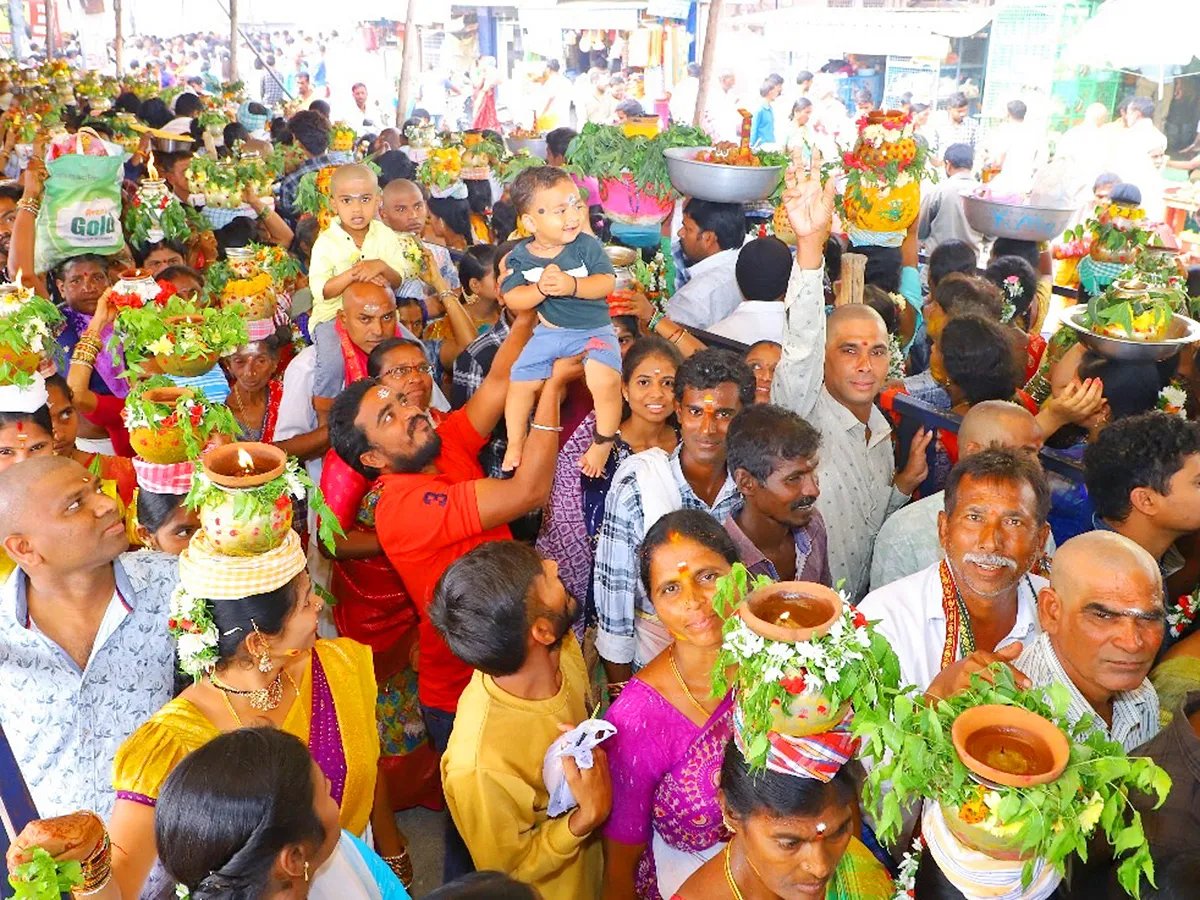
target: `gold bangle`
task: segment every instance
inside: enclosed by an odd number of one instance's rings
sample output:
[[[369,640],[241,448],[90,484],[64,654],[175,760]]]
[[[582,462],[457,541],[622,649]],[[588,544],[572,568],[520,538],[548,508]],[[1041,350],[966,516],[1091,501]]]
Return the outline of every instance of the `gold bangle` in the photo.
[[[35,198],[23,198],[16,204],[18,210],[23,210],[29,212],[36,217],[40,210],[41,206],[41,201]]]
[[[111,842],[108,833],[105,829],[103,839],[95,850],[81,864],[83,882],[72,892],[78,896],[87,896],[97,893],[105,887],[111,879],[112,873],[111,861],[112,863]]]

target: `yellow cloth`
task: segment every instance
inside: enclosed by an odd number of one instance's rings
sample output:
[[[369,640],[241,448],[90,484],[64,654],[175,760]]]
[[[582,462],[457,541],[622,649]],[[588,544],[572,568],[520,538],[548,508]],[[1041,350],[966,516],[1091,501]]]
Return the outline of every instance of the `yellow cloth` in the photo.
[[[347,770],[340,815],[340,827],[356,835],[363,835],[373,806],[379,749],[379,741],[375,717],[377,691],[370,648],[344,637],[334,640],[317,640],[314,651],[319,657],[334,700]],[[168,775],[185,756],[221,733],[189,700],[179,697],[170,701],[139,728],[119,747],[114,764],[114,789],[156,800]],[[312,665],[300,684],[300,696],[288,712],[281,728],[308,744],[312,703]]]
[[[492,678],[476,671],[458,703],[455,726],[441,761],[442,780],[449,810],[479,870],[501,870],[517,880],[535,886],[546,900],[578,900],[600,896],[603,864],[599,833],[579,839],[568,828],[570,813],[553,819],[547,818],[549,796],[542,778],[542,760],[551,743],[560,736],[559,723],[577,724],[589,716],[586,706],[587,675],[578,642],[568,633],[560,659],[563,685],[553,698],[537,701],[520,699],[498,688]]]
[[[333,319],[342,304],[341,297],[324,298],[325,283],[330,279],[345,272],[361,260],[383,260],[403,278],[416,278],[419,266],[412,261],[420,258],[420,249],[412,235],[396,233],[379,220],[372,220],[360,249],[336,219],[319,236],[313,245],[308,282],[312,292],[313,303],[310,315],[310,327]]]
[[[5,551],[0,550],[0,583],[4,583],[15,569],[17,564],[9,557]]]
[[[1188,655],[1179,655],[1163,661],[1152,669],[1149,678],[1158,695],[1160,708],[1163,714],[1172,714],[1177,711],[1188,693],[1200,689],[1200,658]]]

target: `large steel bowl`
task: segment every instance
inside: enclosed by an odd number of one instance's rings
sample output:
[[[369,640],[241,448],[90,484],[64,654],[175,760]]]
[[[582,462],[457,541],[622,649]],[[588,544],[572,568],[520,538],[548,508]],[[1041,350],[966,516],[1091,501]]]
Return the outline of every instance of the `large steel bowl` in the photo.
[[[964,213],[969,224],[976,231],[989,236],[1036,242],[1050,240],[1061,234],[1075,210],[1005,203],[964,194],[962,198]]]
[[[525,138],[505,137],[505,144],[510,153],[516,154],[525,149],[532,156],[546,160],[548,153],[546,138]]]
[[[694,159],[696,155],[709,149],[704,147],[668,148],[664,152],[669,177],[674,188],[685,196],[713,202],[740,203],[765,200],[771,197],[783,176],[784,166],[743,167],[703,162]]]
[[[1168,359],[1179,353],[1183,346],[1200,340],[1200,323],[1175,313],[1168,328],[1168,337],[1160,341],[1145,341],[1121,339],[1098,334],[1090,330],[1084,322],[1087,311],[1086,306],[1080,305],[1066,309],[1061,316],[1062,323],[1075,330],[1082,344],[1101,355],[1111,359],[1142,362],[1156,362]]]

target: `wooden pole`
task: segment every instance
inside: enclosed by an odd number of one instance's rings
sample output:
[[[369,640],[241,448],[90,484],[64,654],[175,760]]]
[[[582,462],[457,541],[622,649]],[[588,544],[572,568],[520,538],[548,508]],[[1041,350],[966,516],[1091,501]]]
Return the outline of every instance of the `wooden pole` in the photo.
[[[399,128],[407,116],[417,60],[418,38],[417,29],[414,23],[416,5],[415,0],[408,0],[405,23],[401,73],[399,81],[396,124]]]
[[[237,49],[239,33],[238,20],[238,0],[229,0],[230,32],[230,45],[229,82],[239,81]]]
[[[123,0],[114,0],[115,27],[114,46],[114,54],[116,74],[120,78],[124,73],[124,47],[123,24]]]
[[[44,9],[46,21],[45,32],[46,30],[46,55],[48,59],[54,59],[57,55],[57,40],[56,5],[55,0],[45,0]]]
[[[709,98],[717,74],[716,57],[716,45],[723,0],[710,0],[701,59],[701,73],[693,124],[698,127],[702,126],[709,104]]]

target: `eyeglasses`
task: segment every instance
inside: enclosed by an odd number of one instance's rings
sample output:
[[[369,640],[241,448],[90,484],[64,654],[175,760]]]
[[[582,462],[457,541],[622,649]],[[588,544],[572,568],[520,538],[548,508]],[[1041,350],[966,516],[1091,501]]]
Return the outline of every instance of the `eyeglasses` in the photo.
[[[393,367],[384,371],[385,376],[396,379],[404,379],[415,373],[423,375],[431,375],[434,371],[433,366],[427,363],[415,365],[403,365]]]

